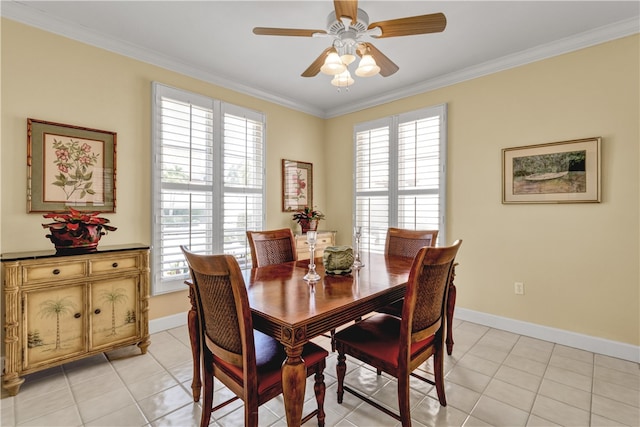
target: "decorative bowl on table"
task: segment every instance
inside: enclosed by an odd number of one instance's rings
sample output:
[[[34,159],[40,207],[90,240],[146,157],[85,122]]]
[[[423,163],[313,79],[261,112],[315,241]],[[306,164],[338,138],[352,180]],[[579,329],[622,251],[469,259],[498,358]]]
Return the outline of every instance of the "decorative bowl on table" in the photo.
[[[353,250],[351,246],[343,245],[345,246],[329,246],[324,249],[323,258],[323,263],[326,273],[332,275],[343,275],[350,274],[351,272],[354,259]]]

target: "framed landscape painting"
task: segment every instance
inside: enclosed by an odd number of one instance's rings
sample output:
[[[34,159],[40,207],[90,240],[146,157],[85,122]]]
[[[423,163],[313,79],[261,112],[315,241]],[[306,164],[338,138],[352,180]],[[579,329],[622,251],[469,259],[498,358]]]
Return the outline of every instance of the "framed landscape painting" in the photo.
[[[66,211],[69,206],[82,211],[103,212],[115,212],[116,196],[115,182],[116,166],[116,145],[117,133],[32,119],[27,119],[27,164],[28,168],[27,187],[27,212],[57,212]]]
[[[513,203],[584,203],[601,201],[601,137],[583,139],[502,149],[503,168],[502,202],[506,204]]]
[[[283,194],[282,199],[284,212],[290,212],[302,209],[306,206],[313,207],[313,168],[312,163],[308,163],[283,159],[282,162],[282,182]]]

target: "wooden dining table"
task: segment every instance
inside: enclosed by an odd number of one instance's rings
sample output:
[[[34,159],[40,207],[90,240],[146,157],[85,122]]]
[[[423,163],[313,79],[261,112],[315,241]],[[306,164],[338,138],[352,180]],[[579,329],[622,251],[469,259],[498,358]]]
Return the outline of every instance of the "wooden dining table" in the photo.
[[[277,339],[285,347],[287,358],[282,367],[283,392],[286,417],[288,426],[299,426],[302,418],[306,379],[306,369],[301,356],[303,345],[313,338],[364,316],[403,297],[413,259],[382,254],[364,253],[360,256],[365,266],[345,275],[331,275],[326,273],[320,259],[316,259],[316,270],[322,278],[316,282],[307,282],[302,278],[308,271],[309,260],[297,261],[266,266],[243,271],[252,315],[254,328]],[[201,387],[200,372],[200,342],[195,298],[191,282],[186,282],[190,287],[190,296],[192,307],[187,317],[194,362],[194,375],[192,385],[194,401],[199,401]]]

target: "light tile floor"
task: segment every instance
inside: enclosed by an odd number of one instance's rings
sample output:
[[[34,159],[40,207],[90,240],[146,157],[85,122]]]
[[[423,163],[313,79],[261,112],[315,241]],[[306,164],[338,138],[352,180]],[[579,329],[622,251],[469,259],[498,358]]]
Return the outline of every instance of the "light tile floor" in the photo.
[[[640,368],[638,364],[543,341],[463,321],[456,321],[454,331],[455,347],[452,355],[445,358],[447,407],[440,407],[433,387],[412,378],[411,402],[413,426],[640,426]],[[200,403],[193,403],[190,389],[192,366],[187,328],[184,326],[152,335],[148,354],[142,356],[135,345],[29,375],[17,396],[8,396],[4,390],[0,404],[2,426],[189,426],[199,425]],[[341,405],[336,403],[335,352],[328,359],[325,373],[326,391],[326,426],[398,426],[398,422],[347,393]],[[379,377],[369,368],[348,358],[346,382],[388,407],[397,408],[395,381],[384,375]],[[260,426],[286,426],[281,396],[260,407]],[[211,424],[215,426],[242,426],[243,404],[237,401],[213,414]],[[310,378],[307,389],[305,409],[314,408],[315,402]],[[223,401],[231,393],[216,384],[215,401]],[[315,417],[306,425],[317,426]],[[327,339],[318,341],[327,347]]]

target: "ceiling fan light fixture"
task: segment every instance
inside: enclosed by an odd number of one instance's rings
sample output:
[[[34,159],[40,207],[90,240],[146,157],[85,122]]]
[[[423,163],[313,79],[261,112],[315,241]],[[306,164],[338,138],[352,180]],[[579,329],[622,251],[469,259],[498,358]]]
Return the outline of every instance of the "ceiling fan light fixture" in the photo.
[[[343,87],[347,87],[353,84],[354,83],[354,79],[352,78],[348,69],[346,69],[341,73],[337,75],[331,80],[331,84],[338,87],[338,88]]]
[[[380,67],[376,63],[373,57],[369,54],[363,55],[358,67],[355,72],[356,75],[360,77],[368,77],[376,75],[380,72]]]
[[[354,62],[356,58],[355,53],[355,49],[354,44],[347,44],[341,49],[341,53],[340,58],[343,64],[347,66],[347,67],[352,63]]]
[[[346,70],[346,66],[341,60],[339,56],[336,51],[331,51],[327,56],[324,63],[320,69],[324,74],[333,75],[338,75]]]
[[[347,69],[356,59],[356,54],[362,58],[355,74],[359,77],[368,77],[379,74],[383,77],[389,77],[398,71],[399,67],[372,44],[361,41],[363,37],[384,38],[443,32],[447,24],[447,19],[443,13],[436,13],[379,21],[369,23],[368,14],[358,7],[358,0],[338,1],[334,2],[334,10],[328,14],[326,30],[285,28],[254,27],[253,33],[259,35],[309,37],[331,37],[332,45],[323,50],[301,75],[303,77],[314,77],[321,72],[335,77],[330,82],[335,86],[348,88],[354,82]]]
[[[343,54],[340,58],[343,64],[347,66],[354,62],[356,58],[355,55],[351,54]]]

